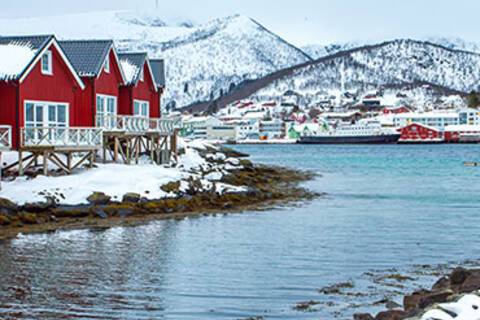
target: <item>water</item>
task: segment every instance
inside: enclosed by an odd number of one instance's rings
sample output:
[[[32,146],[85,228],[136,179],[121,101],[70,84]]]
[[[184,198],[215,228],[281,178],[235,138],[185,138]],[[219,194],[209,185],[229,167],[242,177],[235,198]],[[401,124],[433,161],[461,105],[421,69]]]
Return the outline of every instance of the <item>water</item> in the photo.
[[[329,195],[310,203],[262,212],[248,212],[243,214],[157,222],[135,228],[116,228],[103,232],[76,231],[42,235],[23,236],[0,244],[0,318],[11,319],[196,319],[240,319],[260,315],[267,319],[350,319],[353,312],[376,311],[385,307],[371,305],[384,297],[400,302],[400,294],[431,283],[438,269],[444,270],[461,261],[476,266],[480,253],[480,169],[464,167],[462,162],[480,160],[480,146],[467,145],[395,146],[293,146],[240,146],[236,148],[251,154],[254,161],[314,170],[323,175],[305,186]],[[318,292],[320,287],[351,280],[355,288],[345,289],[350,295],[325,295]],[[297,302],[315,299],[320,303],[313,312],[300,312],[293,309]],[[401,283],[380,280],[382,276],[392,273],[408,274],[412,279]]]

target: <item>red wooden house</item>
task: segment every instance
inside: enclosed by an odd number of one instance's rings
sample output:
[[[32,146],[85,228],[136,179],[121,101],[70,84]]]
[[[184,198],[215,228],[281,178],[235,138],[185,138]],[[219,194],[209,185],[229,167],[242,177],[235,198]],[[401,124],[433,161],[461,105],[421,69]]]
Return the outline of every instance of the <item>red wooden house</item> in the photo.
[[[391,114],[395,114],[408,113],[412,111],[407,107],[405,106],[401,106],[399,107],[392,107],[394,108],[389,107],[385,107],[383,110],[383,114],[387,114],[385,115]]]
[[[440,130],[434,127],[427,126],[415,123],[413,123],[401,129],[400,128],[401,133],[401,137],[399,142],[404,143],[436,143],[444,141],[443,134]]]
[[[82,125],[81,114],[87,111],[77,100],[78,95],[85,87],[83,82],[55,38],[55,36],[42,36],[0,37],[0,124],[10,125],[12,129],[12,142],[14,149],[20,146],[22,128],[31,129],[27,132],[35,132],[36,128],[65,128]],[[32,136],[22,136],[22,142],[27,138],[35,138]]]
[[[148,118],[160,118],[160,97],[161,91],[158,86],[150,62],[146,53],[124,53],[119,55],[120,63],[125,75],[126,80],[125,85],[120,88],[119,114],[137,116]]]
[[[89,126],[101,125],[104,117],[109,115],[116,116],[118,112],[118,108],[120,92],[120,87],[125,84],[125,79],[113,41],[109,40],[82,40],[78,41],[61,41],[60,44],[77,72],[85,84],[85,91],[78,92],[78,99],[82,107],[78,118],[82,125]]]
[[[450,125],[445,127],[444,134],[445,138],[445,142],[452,143],[480,143],[480,126],[476,125]]]

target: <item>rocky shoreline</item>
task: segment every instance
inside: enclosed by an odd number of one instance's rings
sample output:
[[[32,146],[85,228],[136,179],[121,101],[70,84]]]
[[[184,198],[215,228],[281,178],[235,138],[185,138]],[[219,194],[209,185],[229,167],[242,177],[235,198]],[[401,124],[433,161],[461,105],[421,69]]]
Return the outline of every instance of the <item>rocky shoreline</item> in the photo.
[[[471,293],[474,298],[480,289],[480,269],[467,269],[460,267],[456,267],[450,274],[440,277],[430,289],[421,289],[403,297],[403,305],[393,305],[389,310],[383,311],[374,316],[374,315],[366,313],[358,313],[354,315],[354,320],[418,320],[453,319],[457,318],[466,319],[459,314],[452,314],[452,312],[445,310],[442,304],[449,303],[455,303]],[[437,317],[430,317],[429,314],[437,314]],[[461,310],[462,306],[458,305],[457,310]],[[467,308],[471,306],[464,306]]]
[[[20,234],[26,234],[52,232],[59,230],[84,229],[100,230],[116,226],[131,226],[144,224],[154,220],[174,219],[222,213],[240,212],[244,210],[258,210],[285,203],[312,199],[320,195],[299,187],[300,183],[311,179],[315,176],[313,173],[272,166],[255,165],[246,159],[239,160],[240,166],[222,177],[218,182],[234,186],[243,187],[246,191],[236,192],[217,192],[214,187],[206,191],[199,180],[191,179],[188,183],[188,188],[181,188],[181,182],[174,182],[161,186],[162,190],[175,196],[156,200],[143,199],[140,195],[132,193],[126,193],[121,201],[116,201],[104,193],[98,192],[93,193],[88,199],[89,205],[73,206],[58,205],[56,199],[49,199],[42,203],[28,203],[20,206],[6,199],[0,199],[0,240],[14,237]],[[235,155],[230,149],[222,152],[231,157]],[[222,161],[217,159],[213,161]]]

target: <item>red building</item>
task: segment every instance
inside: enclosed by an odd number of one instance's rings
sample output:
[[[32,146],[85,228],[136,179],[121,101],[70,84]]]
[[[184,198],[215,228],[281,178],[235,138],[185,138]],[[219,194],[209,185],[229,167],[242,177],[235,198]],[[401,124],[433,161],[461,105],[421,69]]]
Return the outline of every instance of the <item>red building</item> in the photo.
[[[120,96],[118,113],[122,115],[131,115],[152,118],[159,118],[161,114],[160,109],[160,98],[162,90],[159,90],[150,62],[146,53],[127,53],[123,54],[119,54],[120,63],[125,75],[126,80],[125,85],[120,88]]]
[[[400,128],[401,133],[401,137],[399,142],[406,143],[433,143],[444,142],[443,133],[439,129],[415,123],[413,123],[401,129]]]
[[[110,115],[115,116],[118,112],[120,89],[126,82],[113,41],[109,40],[82,40],[80,41],[61,41],[60,44],[77,72],[85,84],[85,90],[77,92],[77,99],[82,106],[81,111],[77,116],[80,123],[84,126],[94,126],[99,124],[94,121],[102,121],[104,116]]]
[[[445,142],[454,143],[480,143],[480,126],[470,125],[451,125],[445,127],[444,138],[445,136]]]
[[[21,128],[39,128],[58,127],[63,128],[81,125],[81,114],[88,111],[78,102],[78,94],[86,87],[54,36],[27,36],[23,37],[0,37],[0,50],[2,58],[0,62],[0,124],[10,125],[12,129],[12,146],[18,149],[21,135]]]
[[[408,113],[412,111],[408,108],[404,106],[400,106],[402,107],[397,107],[393,108],[387,107],[383,109],[383,114],[387,115],[390,114],[395,114]]]

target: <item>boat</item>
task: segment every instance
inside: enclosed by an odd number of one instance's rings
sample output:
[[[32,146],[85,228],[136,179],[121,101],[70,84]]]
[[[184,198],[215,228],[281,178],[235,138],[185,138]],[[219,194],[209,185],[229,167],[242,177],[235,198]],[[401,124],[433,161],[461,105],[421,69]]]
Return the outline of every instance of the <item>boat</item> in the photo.
[[[402,134],[394,128],[390,127],[383,127],[379,121],[373,120],[364,120],[353,124],[338,124],[331,126],[324,124],[321,131],[317,133],[302,135],[298,142],[301,144],[394,144],[398,142]]]

